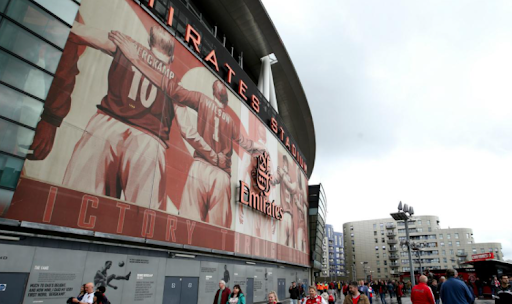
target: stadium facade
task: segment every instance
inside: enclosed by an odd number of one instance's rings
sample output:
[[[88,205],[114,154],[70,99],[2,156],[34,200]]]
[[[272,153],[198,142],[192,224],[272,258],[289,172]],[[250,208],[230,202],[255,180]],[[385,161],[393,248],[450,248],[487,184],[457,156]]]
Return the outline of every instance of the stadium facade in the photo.
[[[260,1],[152,0],[0,0],[0,192],[0,303],[62,303],[78,294],[82,283],[106,286],[108,299],[113,303],[197,303],[211,303],[222,278],[230,288],[239,283],[249,303],[264,302],[269,291],[275,290],[281,298],[288,298],[287,288],[293,281],[312,282],[314,265],[310,248],[318,242],[310,232],[311,211],[309,206],[308,183],[315,162],[315,136],[311,112],[298,76],[282,41]]]

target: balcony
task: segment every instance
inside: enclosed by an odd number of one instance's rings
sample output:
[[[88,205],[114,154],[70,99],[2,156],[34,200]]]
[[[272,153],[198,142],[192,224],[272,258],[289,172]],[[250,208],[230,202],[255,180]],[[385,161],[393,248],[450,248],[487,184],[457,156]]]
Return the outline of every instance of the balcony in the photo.
[[[458,257],[467,257],[468,255],[468,253],[466,252],[459,252],[455,255]]]
[[[392,252],[396,252],[399,250],[396,248],[392,248],[394,247],[391,248],[387,251]]]
[[[399,242],[397,240],[391,239],[386,242],[389,244],[396,244]]]
[[[386,233],[386,236],[391,238],[396,236],[398,234],[393,230],[389,231]]]
[[[399,256],[395,254],[390,254],[389,257],[390,260],[398,260],[399,258]]]
[[[391,263],[388,265],[392,268],[396,268],[400,267],[398,263]]]
[[[386,229],[395,229],[396,227],[396,225],[394,224],[386,224]]]

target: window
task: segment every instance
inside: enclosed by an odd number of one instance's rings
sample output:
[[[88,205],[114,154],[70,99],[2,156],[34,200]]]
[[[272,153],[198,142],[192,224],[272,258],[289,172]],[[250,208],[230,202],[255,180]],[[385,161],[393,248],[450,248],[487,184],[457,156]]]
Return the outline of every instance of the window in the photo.
[[[444,250],[442,250],[442,255],[446,255],[446,251]]]
[[[493,252],[493,248],[489,248],[489,252]]]
[[[29,147],[32,141],[34,135],[34,131],[13,123],[7,121],[3,119],[0,119],[0,130],[2,131],[0,134],[0,150],[11,154],[16,156],[25,157],[28,151],[29,150],[25,147]]]
[[[383,229],[384,225],[385,224],[381,223],[379,224],[381,231]]]
[[[417,225],[422,225],[422,220],[417,220]]]
[[[378,251],[379,250],[379,246],[375,246],[375,250]]]
[[[431,221],[429,220],[427,220],[427,225],[430,226],[431,226]]]
[[[385,242],[385,238],[381,238],[381,242],[384,243]]]
[[[19,92],[0,84],[0,110],[1,108],[0,116],[2,116],[25,125],[35,128],[43,109],[43,103]]]
[[[354,233],[351,233],[351,237],[354,237]]]
[[[0,80],[19,89],[23,90],[41,99],[45,99],[53,78],[44,72],[13,56],[2,51],[0,53]]]
[[[381,273],[381,268],[377,268],[377,272],[380,273]]]
[[[439,239],[443,239],[443,234],[440,234],[439,237]]]
[[[378,244],[378,239],[377,238],[374,239],[376,244],[377,242]]]
[[[452,246],[452,242],[450,240],[448,243],[448,246]]]
[[[472,248],[472,253],[476,254],[477,253],[477,249],[476,248]]]
[[[375,222],[373,225],[373,229],[376,230],[377,229],[377,225]]]
[[[460,247],[460,241],[456,241],[456,246]]]
[[[355,243],[353,239],[352,241],[352,245],[355,245]]]
[[[78,9],[78,5],[72,1],[68,1],[40,0],[34,0],[38,3],[49,11],[50,11],[69,24],[72,25],[76,15]]]
[[[387,272],[388,274],[388,269],[387,268],[384,269],[386,274]]]
[[[15,189],[16,186],[23,167],[24,161],[20,159],[3,154],[0,153],[0,186],[12,189]],[[0,202],[3,202],[4,198],[7,194],[6,190],[2,191],[0,187]]]
[[[469,239],[470,237],[469,233],[466,233],[466,238]]]
[[[374,231],[374,236],[377,236],[377,231]]]
[[[454,255],[454,250],[452,249],[450,249],[450,255]]]
[[[387,254],[385,253],[383,253],[383,258],[386,258],[387,256]]]
[[[350,226],[350,230],[353,231],[353,226]]]
[[[440,242],[440,246],[445,246],[444,242]]]
[[[7,11],[7,15],[11,18],[20,23],[32,31],[62,48],[63,48],[67,40],[70,29],[69,27],[46,12],[34,4],[27,0],[17,0],[11,2]],[[69,13],[76,15],[78,7],[74,11]],[[58,5],[60,6],[64,1],[58,1]],[[75,16],[72,16],[71,20],[75,20]]]
[[[432,231],[431,227],[428,227],[428,232],[432,232]]]
[[[481,248],[481,253],[485,253],[485,252],[484,248]]]
[[[454,234],[455,239],[458,239],[459,238],[459,234],[457,233]]]
[[[0,46],[18,55],[24,59],[32,63],[53,73],[54,73],[61,56],[61,51],[57,49],[33,35],[14,24],[6,20],[4,20],[1,25],[0,30]],[[37,51],[38,55],[34,55],[35,51]]]
[[[384,265],[387,265],[387,261],[385,259],[384,261]]]
[[[382,246],[382,250],[385,251],[386,250],[386,246]],[[492,250],[491,249],[491,251],[492,251]]]
[[[451,239],[451,234],[447,234],[447,239]]]
[[[377,266],[380,266],[380,260],[377,260]]]

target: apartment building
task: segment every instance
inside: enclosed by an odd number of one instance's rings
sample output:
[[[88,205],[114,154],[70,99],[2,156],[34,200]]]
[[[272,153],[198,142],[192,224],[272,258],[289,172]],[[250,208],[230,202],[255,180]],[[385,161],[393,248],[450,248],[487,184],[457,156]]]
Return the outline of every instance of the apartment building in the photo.
[[[343,237],[343,233],[334,231],[333,226],[328,224],[327,224],[325,228],[324,246],[325,250],[324,253],[324,258],[322,270],[322,277],[326,279],[333,280],[337,280],[346,277],[345,264],[345,259]]]
[[[343,227],[346,269],[349,272],[345,279],[362,279],[377,278],[388,279],[399,276],[403,272],[409,272],[410,270],[407,248],[404,244],[406,238],[405,223],[391,218],[377,219],[345,223]],[[410,240],[414,243],[413,257],[413,266],[416,271],[428,269],[440,269],[469,267],[464,263],[471,260],[473,254],[487,253],[492,252],[495,259],[503,261],[502,247],[500,243],[476,243],[471,228],[441,228],[439,218],[435,216],[415,216],[409,223]]]

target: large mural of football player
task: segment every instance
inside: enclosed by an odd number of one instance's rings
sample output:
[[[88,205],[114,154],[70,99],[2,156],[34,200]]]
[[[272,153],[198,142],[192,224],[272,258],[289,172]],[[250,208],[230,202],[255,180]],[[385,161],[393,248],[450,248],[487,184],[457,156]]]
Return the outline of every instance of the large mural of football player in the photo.
[[[194,91],[188,91],[180,86],[175,82],[164,77],[138,56],[137,46],[131,38],[117,31],[112,31],[108,36],[119,48],[135,67],[139,70],[152,82],[158,86],[169,96],[185,94],[191,102],[188,106],[197,112],[197,132],[212,149],[216,153],[226,155],[226,164],[222,167],[207,161],[200,153],[194,153],[194,161],[189,171],[187,181],[184,188],[179,211],[180,216],[209,223],[224,227],[230,228],[232,222],[231,191],[231,158],[233,154],[233,144],[235,143],[252,155],[263,152],[266,147],[245,137],[240,130],[240,126],[227,110],[229,100],[226,86],[219,80],[215,80],[212,85],[213,99],[200,92]]]
[[[296,224],[297,222],[297,233],[296,231],[297,239],[296,244],[295,250],[296,249],[302,252],[307,252],[308,248],[307,220],[308,212],[308,189],[302,174],[298,166],[297,167],[298,187],[296,192],[293,196],[293,200],[295,205],[297,209]]]
[[[277,176],[274,177],[273,183],[279,187],[279,191],[280,197],[279,201],[284,213],[282,221],[280,223],[278,231],[278,243],[291,247],[303,252],[307,252],[308,245],[307,234],[307,210],[308,206],[307,199],[307,184],[304,176],[298,165],[294,161],[283,147],[279,148],[279,165],[277,171]]]
[[[169,134],[174,118],[181,134],[194,148],[203,160],[221,167],[225,164],[225,156],[217,154],[187,122],[188,118],[180,106],[189,105],[191,96],[185,91],[176,90],[172,96],[166,95],[139,72],[108,37],[108,32],[75,22],[72,29],[68,45],[82,45],[95,49],[113,57],[108,73],[108,91],[98,105],[98,110],[90,119],[82,136],[76,144],[64,175],[62,185],[92,193],[118,198],[124,197],[127,201],[157,209],[162,208],[166,201],[165,151],[168,147]],[[151,69],[174,82],[173,64],[175,43],[173,37],[159,25],[155,25],[150,28],[148,38],[149,49],[136,42],[140,59],[146,61]],[[71,98],[61,99],[47,99],[44,113],[36,131],[33,147],[34,152],[31,159],[36,160],[44,159],[51,149],[56,130],[56,125],[60,125],[71,107]],[[76,46],[66,49],[63,60],[68,62],[72,78],[79,73],[77,66]]]
[[[247,206],[243,204],[239,204],[237,210],[238,214],[237,231],[249,235],[271,241],[276,241],[276,232],[277,220],[267,216],[259,212],[255,212]],[[269,166],[271,175],[275,175],[277,168],[277,162],[271,160],[277,160],[277,141],[272,136],[265,126],[255,116],[250,114],[248,109],[242,108],[240,116],[241,122],[251,138],[265,147],[267,154],[268,152],[270,162]],[[255,170],[257,167],[257,158],[247,154],[242,154],[238,169],[238,178],[254,189],[256,193],[260,192],[255,181]],[[277,189],[273,185],[269,194],[269,202],[275,201],[276,197]]]
[[[284,154],[279,155],[282,159],[281,164],[277,170],[277,176],[273,180],[273,184],[280,184],[280,204],[279,206],[283,208],[283,217],[280,223],[278,231],[278,242],[289,247],[295,247],[294,211],[293,201],[292,198],[296,191],[297,187],[297,183],[293,182],[289,174],[290,170],[290,161],[288,156]]]

